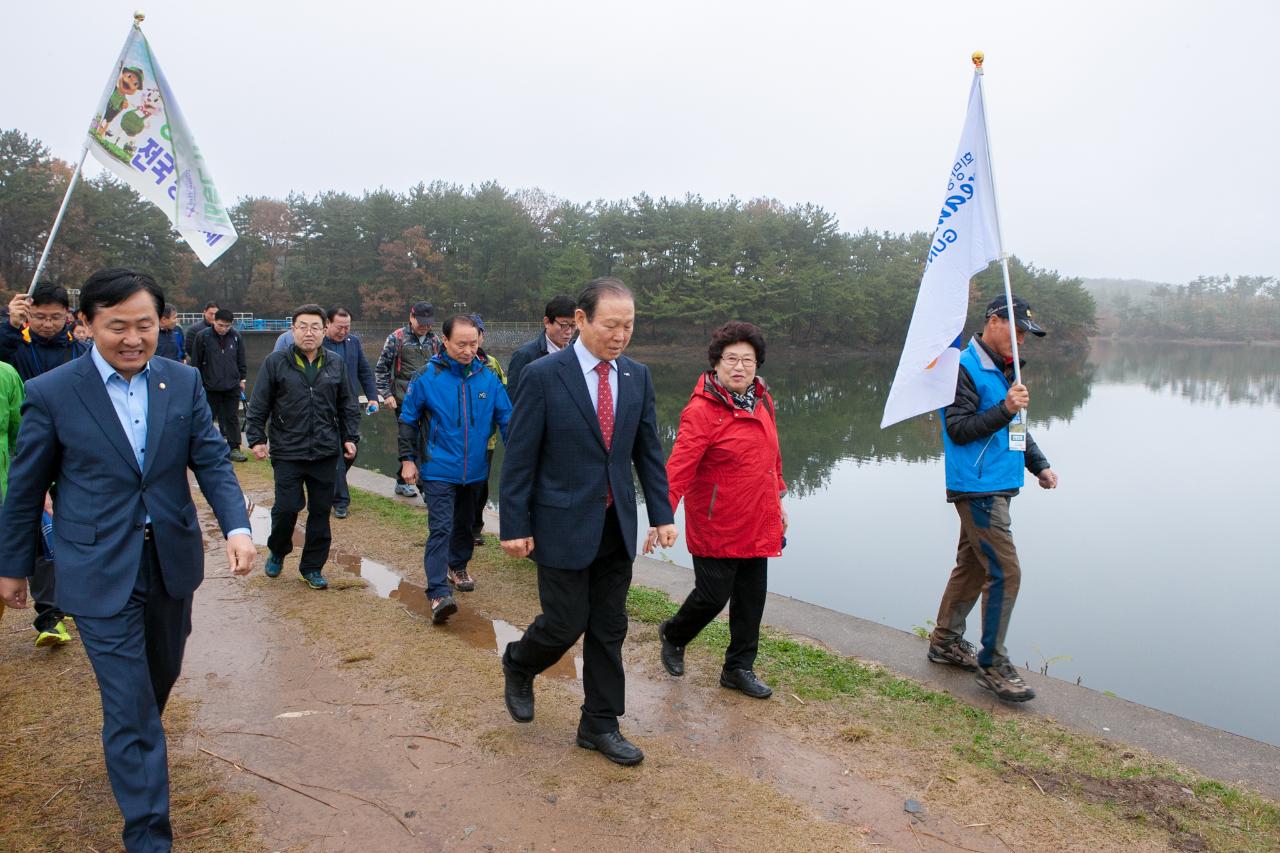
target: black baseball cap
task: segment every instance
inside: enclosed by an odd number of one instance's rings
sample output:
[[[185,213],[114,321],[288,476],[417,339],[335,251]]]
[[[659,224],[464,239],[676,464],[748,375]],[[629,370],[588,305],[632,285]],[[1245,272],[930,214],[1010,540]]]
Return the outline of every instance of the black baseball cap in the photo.
[[[424,301],[419,301],[414,303],[411,309],[411,315],[421,322],[428,323],[434,322],[435,317],[433,307],[431,303]]]
[[[1016,327],[1042,337],[1046,335],[1046,331],[1032,319],[1032,311],[1028,303],[1024,300],[1015,296],[1012,301]],[[988,318],[995,316],[1008,319],[1008,304],[1004,296],[999,296],[988,304],[985,314]]]

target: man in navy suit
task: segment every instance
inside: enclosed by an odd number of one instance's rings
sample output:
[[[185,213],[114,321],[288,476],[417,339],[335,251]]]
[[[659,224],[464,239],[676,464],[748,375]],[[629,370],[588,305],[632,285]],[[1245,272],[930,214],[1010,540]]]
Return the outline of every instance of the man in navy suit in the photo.
[[[635,311],[630,290],[616,277],[593,280],[580,295],[574,315],[580,337],[573,345],[529,364],[524,370],[509,433],[501,479],[500,516],[502,548],[514,557],[530,556],[537,562],[539,594],[543,610],[519,641],[507,645],[503,658],[506,705],[517,723],[533,720],[533,678],[556,662],[584,634],[584,699],[576,743],[623,765],[639,764],[644,754],[619,732],[618,718],[624,714],[625,682],[621,651],[628,625],[625,607],[637,542],[637,510],[632,474],[633,462],[643,488],[651,527],[644,550],[659,540],[664,547],[674,544],[677,534],[667,494],[667,478],[656,423],[654,387],[647,367],[622,355],[632,333]]]
[[[225,440],[215,431],[197,370],[154,355],[165,295],[150,276],[123,269],[106,269],[91,275],[81,291],[81,308],[95,341],[91,353],[29,381],[7,498],[0,513],[0,596],[9,606],[26,607],[28,567],[33,564],[45,492],[54,487],[54,548],[58,607],[73,616],[99,684],[103,708],[103,744],[109,779],[124,820],[123,839],[127,851],[168,851],[171,847],[167,756],[161,714],[180,669],[186,639],[190,632],[193,592],[203,579],[203,541],[186,474],[192,469],[226,536],[228,561],[234,574],[248,574],[255,558],[243,495],[227,457]]]

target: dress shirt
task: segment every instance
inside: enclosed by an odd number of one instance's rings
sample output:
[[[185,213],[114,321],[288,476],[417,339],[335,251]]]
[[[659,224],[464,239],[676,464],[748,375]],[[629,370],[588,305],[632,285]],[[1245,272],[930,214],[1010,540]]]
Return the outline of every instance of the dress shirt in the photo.
[[[146,441],[148,436],[147,421],[149,409],[149,393],[148,384],[149,364],[129,380],[125,380],[123,376],[101,356],[94,346],[90,351],[90,356],[102,379],[117,416],[132,449],[140,470],[145,468]],[[228,532],[228,537],[240,533],[250,535],[250,529],[239,528]],[[148,514],[145,522],[150,523],[152,518]]]
[[[563,348],[555,344],[544,332],[544,337],[546,341],[548,354],[552,354],[561,350]]]
[[[581,367],[593,408],[598,411],[599,377],[595,371],[596,367],[602,360],[591,354],[582,342],[580,337],[572,345]],[[618,369],[615,361],[607,361],[611,368],[608,376],[614,412],[616,414],[618,402]]]

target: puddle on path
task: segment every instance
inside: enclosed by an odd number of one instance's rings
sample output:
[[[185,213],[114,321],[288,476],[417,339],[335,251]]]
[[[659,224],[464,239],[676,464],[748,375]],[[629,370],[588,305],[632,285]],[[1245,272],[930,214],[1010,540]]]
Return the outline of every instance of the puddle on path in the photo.
[[[354,554],[332,553],[329,559],[347,572],[365,579],[380,598],[390,598],[402,581],[401,576],[384,564]]]
[[[488,648],[501,655],[509,643],[518,640],[523,634],[522,630],[504,620],[487,618],[464,608],[454,615],[442,626],[435,626],[441,630],[447,630],[455,634],[472,646],[479,648]],[[423,586],[401,579],[398,587],[386,597],[399,602],[412,612],[430,619],[431,613],[430,604]],[[571,650],[543,674],[565,679],[582,679],[582,659]],[[464,604],[466,599],[458,599]]]
[[[388,566],[358,555],[333,551],[329,560],[347,572],[365,579],[379,597],[397,601],[412,612],[430,619],[431,609],[423,586],[405,579]],[[522,630],[504,620],[487,618],[462,608],[441,629],[453,632],[473,647],[490,649],[501,655],[507,645],[523,636]],[[251,534],[255,545],[265,546],[271,530],[270,508],[249,503]],[[582,678],[582,658],[571,651],[543,674],[569,680]],[[300,549],[304,540],[303,530],[295,528],[293,536],[294,545]],[[465,597],[459,597],[459,604],[465,604]]]

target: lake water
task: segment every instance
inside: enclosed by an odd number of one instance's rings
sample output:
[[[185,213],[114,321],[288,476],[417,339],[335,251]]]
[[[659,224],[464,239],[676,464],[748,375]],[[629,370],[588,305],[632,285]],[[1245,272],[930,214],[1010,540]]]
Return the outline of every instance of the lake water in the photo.
[[[1011,508],[1024,579],[1006,643],[1015,662],[1189,718],[1280,746],[1280,669],[1271,653],[1269,622],[1280,602],[1280,489],[1270,478],[1280,472],[1280,348],[1097,343],[1086,358],[1039,360],[1034,341],[1028,348],[1031,430],[1060,476],[1059,490],[1043,492],[1031,480]],[[885,359],[772,354],[762,374],[776,398],[790,521],[787,550],[770,564],[770,590],[906,630],[932,621],[955,554],[959,520],[945,497],[938,421],[924,416],[883,431],[877,428],[895,364]],[[663,441],[670,449],[679,415],[705,359],[694,354],[674,362],[651,361]],[[381,414],[365,418],[359,465],[391,473],[395,465],[395,422]],[[251,376],[274,337],[249,335]],[[659,555],[685,567],[692,561],[679,544]],[[978,610],[969,625],[969,640],[978,640]],[[372,359],[382,339],[374,335],[365,343]],[[490,485],[497,495],[501,450]]]

